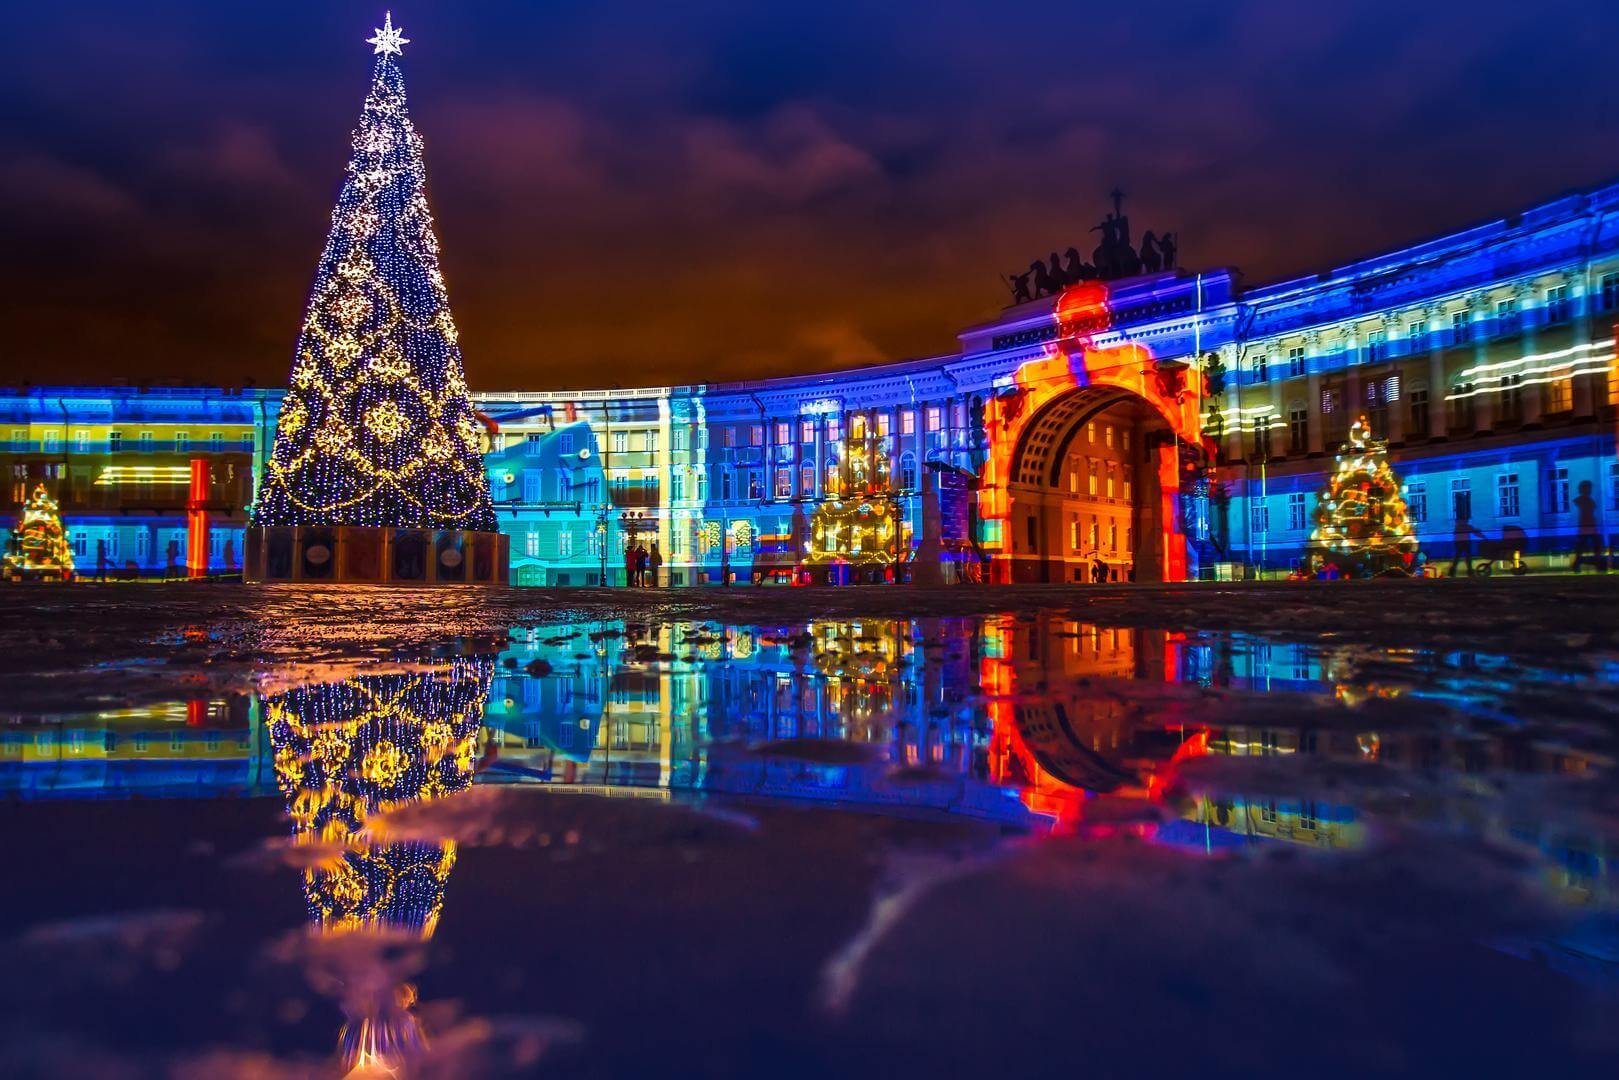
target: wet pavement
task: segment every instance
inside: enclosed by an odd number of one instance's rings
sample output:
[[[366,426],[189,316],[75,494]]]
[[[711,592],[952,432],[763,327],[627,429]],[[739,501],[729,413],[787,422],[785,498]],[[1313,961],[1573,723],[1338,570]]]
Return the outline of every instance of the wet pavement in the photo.
[[[1619,1065],[1619,922],[1611,860],[1619,827],[1619,579],[1094,588],[428,592],[173,585],[13,588],[0,618],[0,781],[12,867],[0,947],[0,1071],[15,1076],[666,1075],[741,1076],[1043,1075],[1553,1075]]]

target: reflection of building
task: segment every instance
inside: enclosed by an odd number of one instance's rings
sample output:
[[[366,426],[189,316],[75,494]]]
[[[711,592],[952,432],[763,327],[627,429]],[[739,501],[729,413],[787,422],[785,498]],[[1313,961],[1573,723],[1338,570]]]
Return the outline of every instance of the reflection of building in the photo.
[[[256,700],[245,696],[113,709],[54,717],[14,719],[0,730],[0,790],[24,798],[99,798],[133,794],[194,796],[199,792],[259,793],[269,784],[268,756],[262,736]]]

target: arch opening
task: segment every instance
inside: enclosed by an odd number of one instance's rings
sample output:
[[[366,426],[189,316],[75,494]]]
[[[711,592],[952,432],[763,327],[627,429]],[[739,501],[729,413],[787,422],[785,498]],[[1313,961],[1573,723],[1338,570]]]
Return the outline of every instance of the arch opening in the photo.
[[[1144,398],[1116,386],[1073,389],[1046,405],[1026,422],[1013,448],[1006,483],[1005,577],[1012,582],[1072,583],[1175,580],[1184,575],[1184,545],[1180,541],[1174,507],[1178,493],[1176,439],[1166,418]]]

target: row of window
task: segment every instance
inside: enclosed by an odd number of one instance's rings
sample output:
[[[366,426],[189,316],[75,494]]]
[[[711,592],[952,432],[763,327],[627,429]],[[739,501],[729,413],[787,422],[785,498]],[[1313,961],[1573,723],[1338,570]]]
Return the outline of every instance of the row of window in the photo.
[[[49,454],[62,452],[61,431],[47,429],[41,433],[40,443],[42,452]],[[28,429],[17,428],[11,430],[10,449],[14,452],[24,452],[32,446]],[[195,448],[202,449],[201,444],[194,446],[189,431],[174,431],[172,435],[172,447],[175,452],[185,452]],[[92,444],[88,430],[80,429],[73,432],[71,448],[74,453],[90,453]],[[140,431],[134,445],[142,452],[153,452],[158,445],[153,431]],[[224,452],[228,442],[223,432],[209,432],[205,446],[211,453]],[[107,438],[107,451],[116,453],[126,448],[123,432],[110,431]],[[250,432],[240,436],[238,444],[243,452],[252,452],[255,438]]]
[[[69,526],[69,542],[81,572],[94,566],[103,557],[111,564],[121,562],[125,557],[125,545],[121,529],[96,530]],[[170,557],[183,561],[187,548],[187,529],[141,530],[135,532],[132,557],[140,564],[145,564],[155,556]],[[240,530],[216,528],[209,531],[211,561],[234,563],[241,550],[242,539]]]
[[[1405,326],[1403,355],[1417,355],[1430,350],[1434,345],[1457,346],[1473,342],[1484,319],[1471,310],[1451,312],[1439,335],[1429,320],[1419,319]],[[1551,325],[1569,321],[1575,315],[1569,285],[1558,285],[1545,289],[1543,296],[1543,324]],[[1516,333],[1524,327],[1523,314],[1516,296],[1497,300],[1493,315],[1494,331],[1498,336]],[[1389,359],[1393,356],[1387,328],[1367,332],[1362,350],[1364,362],[1375,363]],[[1596,299],[1596,310],[1603,312],[1619,309],[1619,272],[1603,275]],[[1285,351],[1285,377],[1296,378],[1306,376],[1308,360],[1304,346],[1292,346]],[[1275,365],[1269,353],[1261,352],[1251,358],[1251,382],[1267,382]]]
[[[1543,511],[1556,515],[1578,514],[1582,524],[1596,512],[1596,497],[1572,488],[1568,466],[1554,466],[1547,470],[1547,499]],[[1523,512],[1521,475],[1517,470],[1498,473],[1495,478],[1495,514],[1497,518],[1510,520],[1520,518]],[[1456,477],[1449,480],[1449,519],[1460,524],[1472,521],[1474,514],[1472,480],[1467,477]],[[1409,520],[1419,526],[1431,521],[1427,481],[1412,481],[1405,485],[1403,494]],[[1302,491],[1286,494],[1287,529],[1298,533],[1307,528],[1307,509],[1312,497]],[[1268,533],[1271,527],[1270,501],[1262,497],[1250,497],[1250,531],[1256,535]],[[1619,512],[1619,462],[1609,463],[1606,505],[1609,511]]]

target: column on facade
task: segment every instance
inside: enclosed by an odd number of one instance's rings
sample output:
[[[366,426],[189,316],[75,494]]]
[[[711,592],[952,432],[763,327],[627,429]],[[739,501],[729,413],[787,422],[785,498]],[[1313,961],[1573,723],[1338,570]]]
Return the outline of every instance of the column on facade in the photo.
[[[1598,403],[1605,401],[1606,389],[1603,375],[1582,375],[1573,379],[1572,394],[1572,407],[1574,417],[1587,417],[1596,415]],[[1579,299],[1578,316],[1571,344],[1581,345],[1590,343],[1597,338],[1593,333],[1593,314],[1595,298],[1587,287]],[[1573,292],[1573,274],[1566,274],[1565,279]],[[1610,348],[1606,352],[1611,364],[1614,350]],[[1583,276],[1588,285],[1590,277],[1588,273]]]
[[[1533,321],[1530,317],[1530,303],[1533,298],[1533,289],[1529,282],[1521,282],[1514,288],[1514,296],[1519,314],[1520,325],[1523,329],[1521,354],[1527,355],[1536,352],[1537,333]],[[1520,392],[1522,407],[1522,419],[1525,424],[1539,424],[1544,412],[1544,399],[1546,387],[1539,385],[1523,386]]]
[[[1443,327],[1434,327],[1434,322],[1442,309],[1430,306],[1422,310],[1429,337],[1429,349],[1427,361],[1428,407],[1429,430],[1432,435],[1443,435],[1447,429],[1446,396],[1448,392],[1448,383],[1445,364],[1445,354],[1442,341]]]
[[[1346,359],[1344,388],[1345,406],[1348,411],[1344,418],[1345,433],[1366,410],[1366,403],[1363,395],[1361,366],[1364,359],[1360,329],[1357,324],[1350,323],[1345,328],[1342,343]]]
[[[1488,337],[1480,332],[1482,322],[1479,316],[1484,313],[1485,298],[1482,292],[1469,296],[1466,302],[1466,311],[1468,315],[1471,359],[1468,363],[1468,367],[1477,368],[1488,361]],[[1490,431],[1498,411],[1494,393],[1486,391],[1475,394],[1473,398],[1474,420],[1473,431]]]
[[[1407,369],[1412,366],[1408,361],[1396,361],[1394,370],[1398,373],[1399,399],[1388,402],[1386,407],[1387,423],[1386,437],[1392,443],[1404,443],[1408,425],[1406,420],[1410,381]],[[1390,316],[1385,318],[1385,337],[1390,343],[1390,351],[1392,356],[1395,329],[1409,334],[1409,322],[1401,324],[1397,318]],[[1410,356],[1408,345],[1406,355]]]
[[[1318,362],[1320,339],[1319,331],[1310,331],[1305,338],[1305,348],[1307,375],[1307,394],[1306,409],[1308,416],[1308,451],[1318,455],[1324,451],[1325,441],[1324,431],[1326,419],[1321,410],[1322,378]]]

